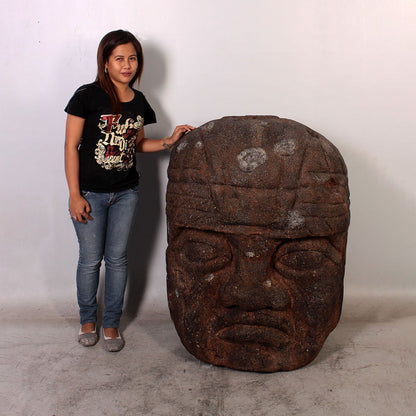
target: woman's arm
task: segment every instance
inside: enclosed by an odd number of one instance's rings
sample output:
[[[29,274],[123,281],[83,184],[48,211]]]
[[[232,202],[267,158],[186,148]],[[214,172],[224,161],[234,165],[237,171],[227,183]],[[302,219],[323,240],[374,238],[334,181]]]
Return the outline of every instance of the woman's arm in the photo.
[[[192,131],[195,127],[186,124],[184,125],[180,125],[176,127],[172,135],[172,136],[162,139],[157,140],[149,139],[144,137],[144,127],[138,133],[136,141],[136,151],[145,153],[161,151],[171,147],[177,141],[187,132]]]
[[[86,219],[93,219],[90,215],[90,207],[87,201],[81,196],[79,184],[79,155],[78,150],[81,140],[85,119],[69,114],[68,113],[66,126],[65,145],[65,172],[69,190],[69,207],[71,216],[74,220],[86,223]]]

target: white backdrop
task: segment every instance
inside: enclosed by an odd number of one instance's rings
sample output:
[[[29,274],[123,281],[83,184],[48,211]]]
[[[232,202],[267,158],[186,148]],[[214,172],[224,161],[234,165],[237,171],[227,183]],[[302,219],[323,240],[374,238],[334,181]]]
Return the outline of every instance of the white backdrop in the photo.
[[[185,122],[197,125],[226,115],[271,114],[296,120],[318,131],[334,143],[342,153],[349,169],[352,214],[345,281],[347,293],[409,292],[415,290],[415,180],[416,82],[416,2],[412,0],[200,0],[123,0],[119,1],[97,0],[16,0],[2,5],[0,46],[1,74],[1,240],[1,304],[26,302],[54,304],[62,300],[75,301],[74,279],[78,246],[67,211],[67,191],[63,167],[64,107],[77,86],[95,79],[96,51],[100,38],[109,31],[120,28],[130,30],[142,41],[145,57],[145,68],[141,88],[157,112],[159,123],[147,129],[147,136],[157,138],[168,134],[175,124]],[[166,231],[163,213],[167,162],[167,156],[139,155],[144,176],[142,187],[142,210],[138,217],[131,247],[134,281],[129,288],[129,299],[144,299],[151,303],[165,302],[165,263]]]

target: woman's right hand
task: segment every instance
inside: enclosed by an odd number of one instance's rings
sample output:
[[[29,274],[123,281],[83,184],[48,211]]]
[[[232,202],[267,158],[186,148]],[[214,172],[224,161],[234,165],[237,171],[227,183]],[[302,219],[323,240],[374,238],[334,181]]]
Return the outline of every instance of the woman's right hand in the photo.
[[[65,142],[65,170],[69,191],[69,206],[70,214],[73,220],[78,222],[85,223],[93,218],[89,214],[91,210],[89,203],[81,196],[79,184],[79,155],[78,150],[81,140],[85,119],[69,114],[68,114],[67,118]]]
[[[70,214],[73,220],[78,222],[85,223],[89,220],[94,219],[90,215],[91,208],[88,202],[80,195],[76,197],[70,197],[69,206]]]

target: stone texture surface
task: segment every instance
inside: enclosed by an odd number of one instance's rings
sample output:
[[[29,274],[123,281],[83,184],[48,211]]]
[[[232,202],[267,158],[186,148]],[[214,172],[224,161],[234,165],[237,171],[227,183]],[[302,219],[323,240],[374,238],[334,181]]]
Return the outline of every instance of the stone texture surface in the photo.
[[[168,229],[167,280],[170,313],[182,342],[189,352],[201,360],[213,364],[241,370],[268,372],[294,369],[305,365],[315,358],[327,337],[337,324],[341,312],[347,231],[349,223],[349,196],[346,167],[338,150],[323,136],[297,122],[272,116],[247,116],[243,117],[227,117],[209,122],[185,136],[172,152],[168,171],[167,210]]]

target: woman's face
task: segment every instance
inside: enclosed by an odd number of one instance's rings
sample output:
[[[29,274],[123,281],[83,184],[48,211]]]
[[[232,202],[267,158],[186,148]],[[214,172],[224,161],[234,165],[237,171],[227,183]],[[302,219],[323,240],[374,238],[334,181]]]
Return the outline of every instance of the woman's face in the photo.
[[[112,52],[105,66],[109,76],[113,83],[118,86],[128,85],[137,72],[138,60],[136,49],[132,43],[128,43],[117,46]]]

